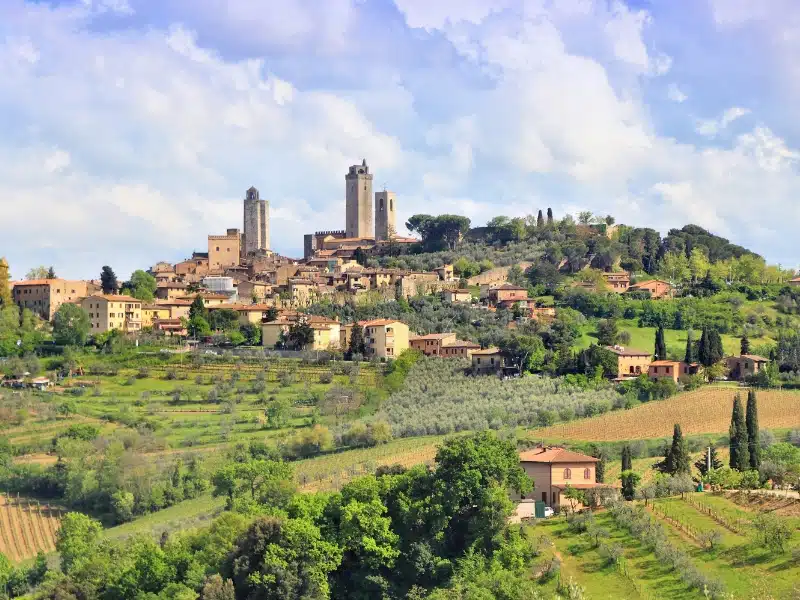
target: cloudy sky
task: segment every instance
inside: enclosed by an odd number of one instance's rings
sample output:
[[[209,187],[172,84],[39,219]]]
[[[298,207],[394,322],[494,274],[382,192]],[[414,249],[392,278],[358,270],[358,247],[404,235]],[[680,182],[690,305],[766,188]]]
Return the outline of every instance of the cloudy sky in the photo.
[[[478,225],[496,215],[526,215],[551,205],[557,216],[583,209],[616,216],[620,222],[666,230],[692,221],[790,267],[800,263],[800,61],[800,5],[791,0],[371,0],[0,0],[0,248],[18,278],[32,265],[53,264],[61,276],[94,277],[108,263],[122,276],[160,260],[179,260],[206,246],[206,235],[241,226],[243,191],[254,184],[271,203],[273,250],[300,256],[303,232],[344,227],[344,175],[348,166],[366,157],[375,175],[374,188],[396,191],[401,220],[417,212],[466,214]]]

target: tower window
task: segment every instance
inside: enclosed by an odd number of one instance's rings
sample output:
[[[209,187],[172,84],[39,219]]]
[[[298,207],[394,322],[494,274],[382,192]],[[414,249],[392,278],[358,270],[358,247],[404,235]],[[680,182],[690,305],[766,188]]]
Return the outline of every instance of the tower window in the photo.
[[[392,211],[393,209],[393,199],[390,199],[389,202],[389,210]]]
[[[383,210],[384,206],[384,203],[382,198],[381,197],[379,204],[380,210]]]

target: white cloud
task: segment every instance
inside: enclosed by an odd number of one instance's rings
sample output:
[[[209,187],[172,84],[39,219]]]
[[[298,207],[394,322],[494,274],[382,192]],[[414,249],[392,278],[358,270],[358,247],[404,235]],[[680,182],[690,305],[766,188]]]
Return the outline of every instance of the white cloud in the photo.
[[[709,137],[714,137],[723,131],[732,123],[736,120],[749,114],[751,110],[739,107],[731,107],[723,112],[723,114],[717,119],[699,120],[696,126],[697,133]]]
[[[677,84],[671,83],[668,87],[667,91],[667,95],[670,100],[677,103],[682,103],[688,99],[688,97],[681,89]]]

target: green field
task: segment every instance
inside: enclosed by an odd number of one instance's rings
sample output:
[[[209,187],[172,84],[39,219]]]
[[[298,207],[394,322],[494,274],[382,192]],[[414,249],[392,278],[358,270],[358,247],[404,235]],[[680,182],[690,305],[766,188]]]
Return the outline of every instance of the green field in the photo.
[[[654,346],[656,329],[652,327],[638,327],[637,321],[620,319],[618,323],[619,332],[627,332],[630,336],[630,342],[624,345],[630,348],[653,352]],[[669,355],[682,359],[685,353],[688,332],[684,330],[665,329],[665,340]],[[582,334],[576,342],[576,346],[581,349],[597,343],[596,330],[596,322],[590,322],[582,327]],[[723,333],[722,338],[725,353],[731,355],[740,353],[740,338]],[[766,338],[753,338],[750,343],[756,345],[771,341]],[[699,336],[699,332],[695,332],[695,336]]]

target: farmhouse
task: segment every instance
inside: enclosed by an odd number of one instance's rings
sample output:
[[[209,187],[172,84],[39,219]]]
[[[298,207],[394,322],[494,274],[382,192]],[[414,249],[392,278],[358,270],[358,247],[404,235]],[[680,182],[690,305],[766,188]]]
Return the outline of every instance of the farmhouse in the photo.
[[[476,375],[499,374],[503,369],[505,365],[503,355],[499,348],[493,347],[481,350],[473,350],[471,355],[472,363],[472,372]]]
[[[688,363],[681,361],[660,360],[651,362],[648,369],[648,376],[652,379],[656,379],[671,378],[677,383],[681,378],[696,374],[700,366],[696,363]]]
[[[533,500],[541,500],[547,505],[555,508],[562,504],[562,493],[568,486],[580,489],[588,489],[607,486],[596,483],[596,465],[600,459],[567,450],[559,447],[540,447],[520,453],[520,463],[527,475],[532,478],[534,485],[532,496]]]
[[[733,356],[726,358],[726,364],[730,374],[730,378],[736,380],[743,380],[749,376],[755,375],[761,371],[767,364],[769,360],[763,357],[749,354],[745,354],[737,357]]]
[[[621,346],[616,345],[606,347],[606,349],[616,355],[617,361],[617,379],[636,377],[647,372],[652,361],[652,357],[649,352],[632,349],[627,349]]]
[[[652,299],[660,299],[670,297],[673,295],[673,286],[667,282],[662,280],[653,279],[653,280],[642,281],[630,286],[627,291],[630,292],[647,292]]]

